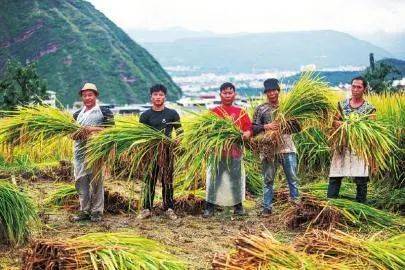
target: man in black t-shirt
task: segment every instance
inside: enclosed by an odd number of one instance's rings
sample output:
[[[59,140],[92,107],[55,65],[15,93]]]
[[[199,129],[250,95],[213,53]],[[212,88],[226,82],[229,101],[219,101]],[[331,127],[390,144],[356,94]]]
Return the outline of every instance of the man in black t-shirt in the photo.
[[[178,218],[177,217],[173,210],[173,164],[174,160],[173,155],[173,150],[169,148],[164,149],[166,156],[164,166],[155,163],[153,166],[152,178],[148,179],[144,190],[143,209],[138,217],[144,219],[151,217],[156,184],[159,178],[161,178],[162,184],[162,188],[163,206],[167,217],[173,220]],[[174,128],[178,135],[181,131],[180,119],[179,115],[175,110],[165,107],[165,100],[167,92],[166,87],[160,84],[157,84],[150,88],[150,92],[152,107],[140,115],[140,122],[160,131],[164,131],[166,136],[170,137]]]

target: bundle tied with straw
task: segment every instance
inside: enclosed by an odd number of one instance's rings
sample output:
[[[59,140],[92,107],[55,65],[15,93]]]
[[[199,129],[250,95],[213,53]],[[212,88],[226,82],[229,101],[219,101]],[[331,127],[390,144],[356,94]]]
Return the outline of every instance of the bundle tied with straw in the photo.
[[[205,180],[205,171],[201,168],[208,168],[215,170],[224,154],[228,152],[234,145],[243,148],[242,132],[230,117],[221,118],[212,112],[208,111],[200,113],[190,113],[194,116],[183,121],[184,133],[182,137],[180,151],[182,152],[178,159],[176,167],[176,175],[182,175],[182,179],[177,183],[182,190],[196,189],[204,186],[204,183],[199,183],[198,180]]]
[[[282,138],[281,134],[290,133],[292,132],[293,126],[292,121],[298,122],[302,129],[308,128],[308,127],[320,125],[321,120],[327,119],[330,115],[329,113],[333,108],[331,100],[331,96],[333,96],[329,90],[328,85],[318,76],[311,72],[307,72],[302,74],[299,80],[297,81],[289,92],[280,96],[280,100],[278,108],[275,109],[272,116],[273,122],[277,122],[280,126],[280,131],[268,131],[256,137],[255,141],[258,149],[261,149],[261,154],[266,156],[266,158],[273,159],[275,150],[282,142]]]
[[[337,151],[342,152],[346,149],[353,152],[370,166],[372,173],[375,173],[382,169],[389,169],[389,160],[390,156],[398,147],[395,137],[391,129],[383,121],[370,119],[370,115],[361,115],[356,113],[352,113],[347,116],[343,116],[342,124],[330,135],[329,139],[333,148]]]
[[[22,244],[26,241],[38,219],[36,207],[30,198],[23,192],[19,191],[17,187],[5,181],[1,180],[0,183],[0,242],[4,242],[11,245],[17,245]]]
[[[281,269],[299,269],[316,270],[349,269],[341,263],[332,264],[328,264],[319,257],[315,255],[308,255],[303,252],[296,251],[294,247],[277,241],[269,232],[263,232],[260,236],[243,234],[237,238],[235,243],[236,251],[228,255],[220,254],[216,254],[212,263],[213,269],[218,270],[224,269],[229,270],[238,270]]]
[[[145,270],[158,270],[162,269],[179,270],[187,269],[186,264],[169,253],[167,247],[154,241],[131,234],[119,232],[121,233],[93,233],[72,239],[57,241],[46,240],[36,241],[23,257],[24,265],[23,270],[46,269],[63,269],[67,270],[80,269],[85,269],[124,270],[130,270],[134,269]]]
[[[125,173],[131,178],[148,179],[153,172],[154,165],[158,163],[160,167],[170,169],[172,165],[167,162],[172,160],[169,156],[174,146],[173,140],[165,135],[163,131],[158,131],[144,124],[140,123],[134,118],[127,119],[117,119],[115,126],[104,130],[93,136],[86,146],[86,160],[88,168],[100,168],[100,163],[113,172],[116,164],[122,162],[128,166]],[[98,173],[103,170],[97,169]]]
[[[362,239],[348,234],[341,231],[330,231],[312,230],[296,240],[294,245],[297,249],[310,254],[315,254],[322,257],[331,264],[343,262],[348,265],[350,265],[350,269],[376,269],[383,270],[388,269],[397,270],[404,269],[405,265],[405,234],[401,234],[386,240]]]

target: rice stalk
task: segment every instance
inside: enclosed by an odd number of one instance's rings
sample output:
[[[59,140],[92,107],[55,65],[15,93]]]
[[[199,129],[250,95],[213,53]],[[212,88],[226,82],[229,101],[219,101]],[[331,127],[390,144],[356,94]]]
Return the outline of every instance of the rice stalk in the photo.
[[[403,169],[405,166],[405,138],[404,134],[405,124],[405,94],[403,93],[386,93],[378,95],[370,95],[366,98],[376,107],[377,113],[377,120],[381,121],[388,124],[387,126],[395,136],[398,148],[393,150],[393,154],[388,156],[388,169],[380,171],[375,180],[380,184],[385,187],[389,186],[392,189],[405,187],[405,170]]]
[[[379,269],[383,270],[387,269],[398,270],[405,268],[405,234],[401,234],[387,240],[380,241],[372,239],[362,239],[345,233],[341,231],[329,231],[313,230],[298,239],[295,243],[296,248],[309,254],[314,254],[321,256],[331,264],[343,262],[351,267],[351,269]]]
[[[0,129],[0,142],[13,147],[30,143],[34,144],[40,142],[49,141],[62,138],[78,131],[80,127],[69,113],[52,107],[41,105],[32,105],[25,107],[20,107],[15,111],[7,112],[7,116],[1,120]]]
[[[115,127],[107,128],[92,137],[86,146],[86,160],[88,168],[99,168],[99,164],[104,164],[110,171],[114,171],[114,168],[118,162],[122,162],[128,164],[128,168],[122,173],[127,173],[129,179],[135,177],[142,179],[149,179],[154,167],[156,163],[163,167],[168,167],[167,160],[170,159],[169,155],[174,146],[173,140],[165,136],[164,132],[158,131],[142,123],[117,119]]]
[[[299,203],[288,208],[282,214],[285,219],[285,224],[292,229],[314,227],[320,228],[343,227],[355,227],[366,230],[373,229],[383,229],[395,231],[401,230],[405,224],[402,218],[395,215],[358,202],[344,199],[334,199],[326,200],[310,195],[303,193]],[[283,203],[287,202],[288,195],[287,191],[278,191],[275,198]]]
[[[17,187],[5,181],[0,180],[0,241],[12,245],[21,245],[28,239],[36,222],[38,221],[37,210],[33,202],[26,194],[21,191],[19,191]]]
[[[300,133],[294,134],[294,140],[300,159],[299,157],[300,172],[313,174],[315,172],[319,172],[325,174],[329,167],[330,163],[330,159],[331,151],[326,133],[320,128],[316,127],[311,127],[311,128],[304,130]]]
[[[171,270],[186,269],[186,263],[178,259],[169,253],[167,247],[155,241],[140,237],[129,233],[120,232],[118,233],[91,233],[77,238],[60,241],[43,240],[35,242],[24,257],[24,270],[45,269],[51,269],[56,266],[60,269],[70,270],[77,269],[131,270],[135,269],[146,270],[157,270],[164,269]]]
[[[335,150],[341,152],[347,149],[353,152],[367,163],[371,167],[371,171],[374,173],[381,169],[389,169],[389,163],[388,158],[398,147],[395,138],[391,131],[384,123],[370,119],[368,115],[361,115],[354,113],[344,117],[341,125],[330,135],[329,139],[332,145]]]
[[[254,196],[258,196],[262,195],[263,191],[264,181],[262,173],[261,162],[260,158],[256,155],[254,155],[253,151],[249,149],[244,153],[246,153],[244,157],[244,164],[243,162],[246,172],[246,188],[248,192]]]
[[[306,269],[311,270],[320,269],[325,270],[330,269],[349,269],[341,263],[333,264],[328,264],[319,257],[315,255],[308,255],[303,252],[296,251],[292,246],[279,242],[268,232],[263,232],[260,236],[243,234],[239,236],[236,240],[235,246],[236,250],[228,255],[220,254],[216,254],[212,263],[213,269],[218,270],[222,269],[233,270],[280,269]]]
[[[189,113],[194,116],[182,122],[184,132],[181,141],[181,154],[178,159],[175,172],[177,176],[183,172],[183,178],[178,184],[180,189],[187,190],[202,186],[197,181],[205,178],[203,174],[207,173],[201,168],[209,168],[214,171],[222,158],[225,155],[230,151],[232,147],[237,147],[243,149],[242,133],[230,117],[221,118],[211,112],[203,112],[201,113]]]

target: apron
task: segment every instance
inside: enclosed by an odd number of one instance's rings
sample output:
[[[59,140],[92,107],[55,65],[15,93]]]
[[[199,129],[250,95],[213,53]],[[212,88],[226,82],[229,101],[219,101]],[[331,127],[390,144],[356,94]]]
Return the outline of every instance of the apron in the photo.
[[[85,153],[86,151],[85,146],[87,140],[76,140],[74,146],[74,175],[76,180],[92,173],[91,169],[87,168],[85,160]],[[97,126],[103,124],[103,115],[100,108],[97,104],[96,106],[89,110],[85,112],[85,108],[82,109],[77,118],[77,123],[81,126]]]
[[[359,157],[354,153],[350,151],[346,148],[340,153],[339,151],[335,151],[332,158],[330,170],[329,177],[369,177],[369,170],[368,166],[364,160]]]
[[[242,161],[242,157],[230,157],[223,157],[219,163],[215,174],[211,173],[214,171],[209,167],[207,168],[206,193],[206,200],[207,202],[221,206],[232,206],[241,203],[245,200],[245,186],[246,184],[244,167]]]

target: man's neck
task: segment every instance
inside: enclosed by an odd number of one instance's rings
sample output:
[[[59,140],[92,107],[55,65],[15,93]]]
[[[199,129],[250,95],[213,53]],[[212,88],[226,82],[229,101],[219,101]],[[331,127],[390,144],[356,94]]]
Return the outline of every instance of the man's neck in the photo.
[[[227,104],[221,103],[221,106],[226,107],[230,107],[234,104],[233,103]]]
[[[85,111],[89,111],[90,110],[96,106],[96,104],[94,104],[90,106],[85,106]]]
[[[163,111],[165,107],[164,103],[163,105],[158,106],[154,105],[152,105],[152,110],[155,111]]]
[[[356,104],[362,103],[364,101],[363,97],[359,97],[355,98],[357,97],[352,97],[352,102]]]
[[[274,101],[272,101],[268,100],[268,103],[273,107],[277,107],[279,103],[279,101],[278,100]]]

